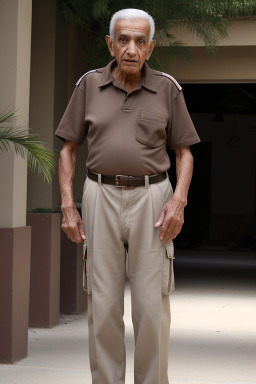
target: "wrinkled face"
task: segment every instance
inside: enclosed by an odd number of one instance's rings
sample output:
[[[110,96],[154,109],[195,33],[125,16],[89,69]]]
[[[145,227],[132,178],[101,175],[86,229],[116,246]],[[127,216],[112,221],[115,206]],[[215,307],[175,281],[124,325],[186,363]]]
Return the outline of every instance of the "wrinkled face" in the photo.
[[[106,40],[109,49],[112,56],[116,58],[119,70],[125,74],[130,75],[136,75],[141,69],[145,61],[149,59],[156,43],[154,39],[149,45],[150,26],[147,20],[143,19],[134,19],[130,20],[120,19],[115,24],[115,35],[114,42],[112,42],[109,36],[106,36]]]

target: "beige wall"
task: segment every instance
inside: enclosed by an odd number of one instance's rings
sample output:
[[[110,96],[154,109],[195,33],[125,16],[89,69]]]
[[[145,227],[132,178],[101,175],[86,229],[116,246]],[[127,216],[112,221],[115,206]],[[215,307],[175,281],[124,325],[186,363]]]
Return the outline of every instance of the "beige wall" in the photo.
[[[0,97],[0,110],[3,111],[13,109],[18,109],[17,114],[20,118],[17,124],[25,126],[28,126],[29,100],[30,62],[31,24],[32,0],[1,0],[0,23],[0,41],[1,61],[0,82],[1,86]],[[26,203],[27,181],[27,168],[26,161],[17,156],[12,152],[6,155],[1,155],[0,180],[0,193],[1,197],[0,202],[0,227],[16,227],[26,225]]]
[[[165,71],[171,74],[181,82],[186,83],[194,82],[199,83],[209,83],[220,82],[224,83],[241,82],[256,82],[256,18],[244,18],[242,19],[230,21],[230,27],[229,36],[219,41],[219,45],[215,56],[209,56],[206,52],[203,42],[194,34],[188,31],[185,24],[173,29],[172,32],[175,36],[177,40],[183,42],[192,49],[192,62],[189,63],[182,59],[177,59],[171,62],[170,65],[166,65]],[[168,49],[168,42],[159,40],[157,45],[161,46],[163,51]]]
[[[245,47],[232,46],[228,47],[219,47],[217,50],[216,55],[212,57],[207,54],[205,48],[201,47],[192,47],[192,62],[187,62],[182,59],[175,59],[165,70],[173,76],[179,81],[185,83],[226,83],[241,82],[256,83],[256,44],[255,46]],[[163,50],[168,48],[162,48]]]

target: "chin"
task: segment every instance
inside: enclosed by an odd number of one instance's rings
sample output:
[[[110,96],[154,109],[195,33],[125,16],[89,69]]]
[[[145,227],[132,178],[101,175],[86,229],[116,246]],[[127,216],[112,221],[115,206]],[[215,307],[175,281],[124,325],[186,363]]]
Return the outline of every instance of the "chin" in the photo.
[[[135,74],[139,72],[140,72],[140,68],[136,66],[137,67],[122,66],[121,70],[125,73],[128,74]]]

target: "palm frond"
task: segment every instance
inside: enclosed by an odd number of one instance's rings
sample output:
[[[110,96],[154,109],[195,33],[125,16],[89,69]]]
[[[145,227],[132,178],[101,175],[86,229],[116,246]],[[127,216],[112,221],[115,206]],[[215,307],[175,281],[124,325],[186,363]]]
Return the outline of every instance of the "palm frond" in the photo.
[[[9,123],[15,120],[16,119],[15,114],[16,111],[15,110],[13,111],[8,111],[0,113],[0,125],[1,125],[5,123]]]
[[[5,112],[0,114],[0,154],[6,152],[10,151],[13,145],[16,154],[28,159],[28,166],[31,171],[36,173],[49,183],[52,181],[52,176],[55,172],[58,159],[58,151],[50,149],[48,145],[40,140],[39,135],[21,127],[4,126],[3,124],[11,122],[15,119],[15,111]]]
[[[99,19],[107,15],[108,13],[108,6],[109,0],[96,0],[93,2],[92,9],[92,14],[95,20]]]

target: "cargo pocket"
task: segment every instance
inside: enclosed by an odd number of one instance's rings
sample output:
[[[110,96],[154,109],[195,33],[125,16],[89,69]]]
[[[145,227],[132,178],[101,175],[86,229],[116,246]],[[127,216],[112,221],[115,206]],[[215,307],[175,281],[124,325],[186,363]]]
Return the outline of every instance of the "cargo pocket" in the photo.
[[[90,266],[90,262],[88,256],[87,242],[88,241],[84,240],[83,247],[83,280],[82,284],[83,290],[90,294],[92,290],[91,289],[91,285]]]
[[[173,242],[167,242],[165,245],[164,257],[163,264],[162,285],[162,293],[167,296],[170,292],[175,290],[174,270],[173,265],[173,260],[175,259],[174,254],[174,249]]]
[[[166,134],[167,118],[163,115],[151,112],[145,111],[141,111],[136,130],[136,139],[137,141],[150,147],[157,147],[162,145],[165,143],[167,135]]]

